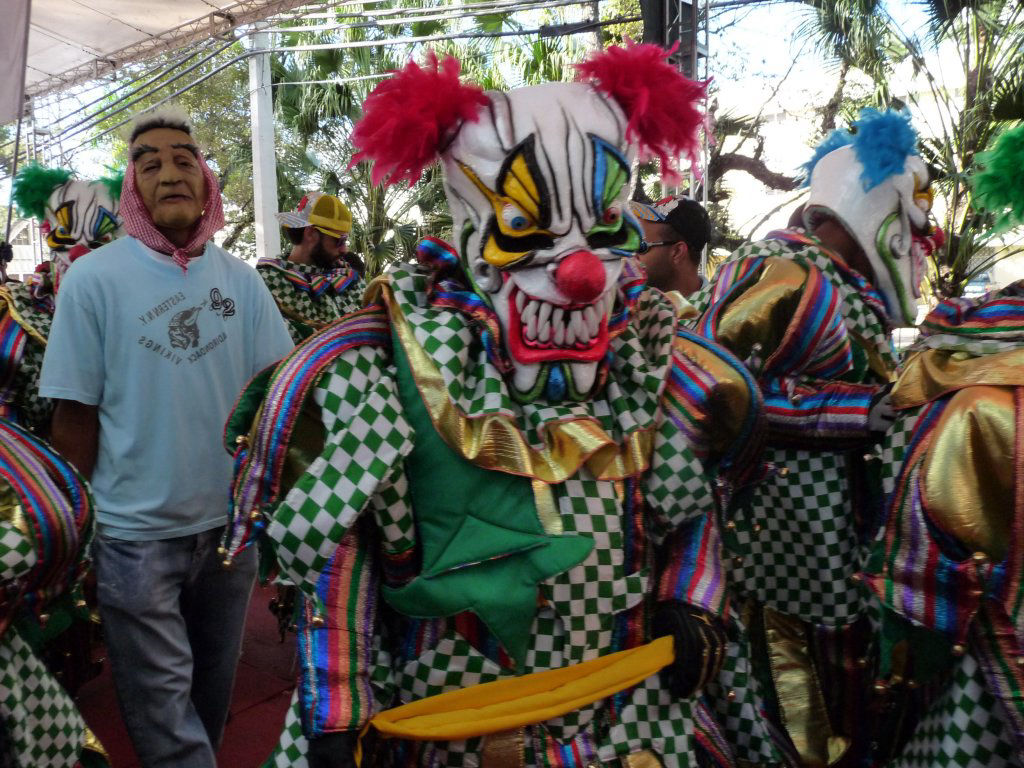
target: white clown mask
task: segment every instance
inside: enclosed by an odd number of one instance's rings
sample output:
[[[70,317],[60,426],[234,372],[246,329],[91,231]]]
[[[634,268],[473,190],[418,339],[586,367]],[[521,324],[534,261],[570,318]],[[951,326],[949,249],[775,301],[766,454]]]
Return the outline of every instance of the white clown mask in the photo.
[[[82,256],[122,235],[123,231],[118,213],[119,203],[103,182],[71,180],[55,190],[47,202],[46,220],[49,230],[46,234],[46,241],[51,250],[51,259],[55,289],[71,263]]]
[[[15,180],[14,196],[24,214],[41,219],[40,228],[50,250],[51,272],[55,291],[62,276],[76,259],[122,235],[123,231],[119,214],[119,197],[120,179],[90,180],[73,180],[69,171],[29,165]]]
[[[490,105],[480,121],[465,125],[443,155],[446,185],[460,257],[478,292],[490,302],[503,328],[505,348],[514,367],[511,384],[518,399],[533,400],[552,378],[565,381],[570,399],[582,399],[592,389],[598,367],[608,350],[608,319],[615,302],[623,258],[635,252],[642,234],[628,209],[629,182],[633,151],[625,138],[626,120],[620,108],[584,84],[546,84],[503,93],[489,92]]]
[[[459,63],[450,57],[439,63],[431,53],[424,68],[412,63],[370,94],[352,140],[361,151],[355,158],[374,161],[374,180],[415,182],[425,167],[438,160],[442,162],[456,248],[465,279],[492,311],[501,331],[502,367],[511,395],[519,401],[590,398],[610,357],[611,336],[624,326],[608,331],[625,261],[640,246],[641,230],[627,207],[634,154],[658,155],[666,172],[669,156],[695,155],[702,118],[697,105],[705,96],[705,85],[687,80],[667,62],[667,52],[653,45],[611,46],[579,66],[579,72],[589,83],[553,83],[500,92],[486,92],[458,80]]]
[[[879,113],[872,111],[869,116],[862,112],[861,126],[869,119],[887,130],[909,131],[909,136],[903,135],[905,153],[888,153],[891,164],[893,154],[900,158],[898,166],[877,170],[871,152],[877,149],[878,136],[853,134],[848,144],[823,155],[812,166],[808,199],[803,216],[809,230],[824,216],[840,223],[862,248],[873,271],[873,283],[885,301],[890,320],[896,325],[913,325],[916,320],[916,304],[927,269],[927,257],[940,238],[928,237],[933,231],[929,216],[932,200],[927,167],[914,148],[916,140],[906,116],[900,113]],[[871,165],[875,176],[867,181],[866,164]],[[857,144],[862,138],[868,149]]]

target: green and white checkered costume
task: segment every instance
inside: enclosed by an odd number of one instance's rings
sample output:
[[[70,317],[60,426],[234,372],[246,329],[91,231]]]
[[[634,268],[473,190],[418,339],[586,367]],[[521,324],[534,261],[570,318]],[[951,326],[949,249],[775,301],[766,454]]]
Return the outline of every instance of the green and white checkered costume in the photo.
[[[776,469],[734,519],[735,528],[724,535],[730,581],[736,590],[776,610],[812,623],[839,626],[851,623],[863,612],[862,591],[853,580],[860,567],[864,553],[858,542],[857,521],[869,511],[854,509],[850,481],[858,457],[873,448],[865,426],[863,444],[858,450],[832,450],[827,442],[808,434],[807,447],[776,443],[770,434],[765,458]],[[886,329],[853,288],[845,282],[830,258],[818,248],[806,247],[798,251],[804,262],[819,270],[839,293],[838,311],[850,337],[870,354],[887,361],[895,371]],[[791,258],[794,252],[788,243],[771,239],[744,245],[719,270],[739,262],[764,258]],[[775,350],[764,345],[774,337],[781,346],[788,334],[798,333],[799,328],[764,328],[762,347],[747,362],[756,378],[762,364]],[[715,280],[696,298],[700,314],[711,308]],[[862,371],[863,379],[880,384],[884,382],[869,370]],[[734,305],[743,301],[743,295],[729,299]],[[818,382],[805,381],[813,389]],[[727,347],[730,343],[717,336]]]
[[[358,729],[381,708],[512,675],[562,667],[647,641],[649,615],[661,591],[654,565],[654,548],[671,531],[716,519],[713,477],[705,464],[706,446],[695,446],[667,417],[660,406],[667,374],[680,352],[672,305],[654,291],[640,296],[630,327],[613,342],[615,357],[605,392],[590,402],[516,404],[462,314],[427,303],[425,274],[408,265],[394,265],[383,289],[392,327],[402,324],[394,344],[425,353],[437,370],[440,391],[457,417],[505,419],[529,449],[541,453],[557,442],[574,439],[559,431],[566,422],[597,424],[619,447],[635,435],[652,434],[649,466],[629,470],[619,479],[594,475],[604,470],[585,457],[561,480],[533,485],[538,514],[550,536],[585,536],[594,546],[582,562],[541,581],[526,654],[519,670],[475,612],[426,620],[397,615],[383,638],[374,630],[375,662],[353,676],[371,683],[373,697],[350,696],[362,713],[351,717],[346,729]],[[372,519],[385,583],[410,579],[405,563],[418,552],[416,488],[409,486],[406,465],[421,434],[413,427],[388,348],[358,345],[338,354],[311,391],[326,433],[323,449],[274,508],[268,529],[283,575],[319,601],[324,593],[322,575],[343,541],[368,541],[360,523]],[[526,730],[523,759],[528,766],[610,762],[643,748],[655,751],[669,768],[697,766],[697,743],[715,726],[699,701],[675,701],[655,675],[634,689]],[[388,742],[392,763],[455,767],[479,765],[479,738],[464,743]],[[271,765],[302,766],[304,705],[298,697]],[[349,634],[368,632],[362,606],[374,603],[375,583],[369,578],[344,612]],[[742,374],[734,367],[735,380],[713,382],[712,389],[740,386],[744,397],[755,397]],[[721,594],[697,591],[699,606],[715,613],[722,611]],[[539,515],[547,493],[554,516]]]
[[[3,464],[0,482],[0,592],[5,596],[0,607],[0,720],[6,740],[0,738],[0,762],[20,768],[71,768],[77,765],[85,745],[87,729],[69,694],[49,671],[28,639],[39,633],[37,614],[53,599],[75,589],[84,569],[82,560],[92,533],[92,512],[87,487],[59,457],[26,431],[1,420]]]
[[[47,339],[52,322],[52,295],[46,300],[35,299],[29,286],[17,283],[9,283],[0,287],[0,340],[9,357],[0,361],[0,414],[38,433],[47,432],[54,403],[48,399],[38,395],[38,382]]]
[[[723,534],[723,553],[731,589],[740,596],[811,625],[843,630],[865,613],[864,591],[856,581],[878,511],[866,491],[865,454],[874,450],[863,403],[885,383],[897,365],[885,324],[861,292],[862,286],[817,243],[800,232],[781,232],[740,248],[719,269],[714,279],[692,299],[699,310],[695,328],[743,358],[765,394],[769,434],[765,457],[772,471],[736,509]],[[758,716],[770,710],[777,730],[784,729],[787,715],[764,703],[775,698],[774,691],[759,692],[756,680],[771,681],[767,657],[754,656],[744,629],[717,682],[708,689],[735,751],[753,762],[776,763],[784,760],[770,740],[771,725]],[[836,374],[824,363],[815,368],[815,359],[846,354],[850,364]],[[749,680],[747,703],[732,685],[736,678]],[[817,642],[839,643],[841,634],[818,632]],[[812,673],[820,682],[845,673],[820,669]],[[867,675],[857,683],[844,682],[843,690],[868,686]],[[821,648],[818,659],[837,657],[836,650]],[[837,728],[845,704],[830,713]],[[857,397],[857,409],[847,407],[846,395]],[[856,410],[864,414],[858,422],[846,415]],[[737,316],[748,323],[737,331]],[[722,694],[733,689],[732,699]]]
[[[70,697],[15,628],[9,628],[0,639],[0,713],[7,728],[15,763],[18,768],[71,768],[78,765],[79,751],[85,736],[85,724]]]
[[[274,259],[266,258],[257,263],[257,271],[265,282],[286,321],[294,342],[299,343],[316,331],[345,315],[360,308],[367,283],[347,266],[326,270],[313,265],[298,264],[282,258]],[[335,286],[343,286],[339,292]]]

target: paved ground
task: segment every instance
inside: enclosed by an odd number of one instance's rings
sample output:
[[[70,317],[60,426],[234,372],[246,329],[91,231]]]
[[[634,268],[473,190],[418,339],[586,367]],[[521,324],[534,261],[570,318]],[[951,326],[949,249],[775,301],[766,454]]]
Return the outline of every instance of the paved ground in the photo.
[[[251,602],[230,715],[223,744],[218,754],[220,768],[257,768],[273,748],[283,724],[294,683],[295,645],[294,634],[290,634],[284,644],[280,643],[275,620],[266,607],[274,593],[272,588],[256,589]],[[77,698],[79,706],[87,722],[103,743],[110,755],[112,768],[138,768],[139,764],[121,720],[108,665],[104,666],[103,674],[82,687]]]

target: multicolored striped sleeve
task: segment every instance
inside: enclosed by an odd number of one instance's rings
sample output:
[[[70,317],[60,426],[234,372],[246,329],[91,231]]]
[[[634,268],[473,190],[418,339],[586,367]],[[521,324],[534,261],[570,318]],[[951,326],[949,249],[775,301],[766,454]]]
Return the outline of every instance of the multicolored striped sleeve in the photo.
[[[729,505],[733,490],[751,482],[761,475],[761,453],[765,433],[758,389],[752,377],[728,351],[713,342],[684,330],[678,331],[673,366],[663,397],[663,419],[655,447],[655,458],[648,486],[648,503],[659,522],[671,530],[664,543],[664,565],[658,576],[658,598],[687,603],[715,615],[722,615],[726,604],[717,511]]]
[[[715,616],[724,617],[726,606],[725,576],[723,570],[720,535],[714,512],[709,512],[701,517],[686,524],[675,531],[665,543],[665,566],[660,572],[657,587],[657,597],[659,601],[675,601],[695,606]]]
[[[332,732],[359,730],[376,713],[371,684],[373,635],[376,628],[379,578],[372,545],[373,537],[366,527],[371,523],[367,518],[348,530],[324,570],[316,586],[320,607],[315,609],[311,600],[304,600],[298,623],[298,652],[301,666],[298,691],[303,732],[308,739]]]
[[[856,384],[832,380],[786,377],[763,377],[761,387],[770,439],[773,443],[797,446],[820,446],[826,441],[830,446],[851,447],[873,440],[868,421],[872,398],[881,388],[881,384]]]

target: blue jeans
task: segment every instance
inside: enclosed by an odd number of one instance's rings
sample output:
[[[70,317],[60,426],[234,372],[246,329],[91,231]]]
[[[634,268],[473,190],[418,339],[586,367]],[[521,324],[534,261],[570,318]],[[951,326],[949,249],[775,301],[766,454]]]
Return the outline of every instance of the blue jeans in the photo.
[[[96,535],[93,551],[104,634],[122,716],[143,768],[216,768],[215,754],[227,719],[247,608],[256,572],[256,553],[253,547],[225,569],[217,552],[222,529],[170,539],[150,541],[125,541]]]

